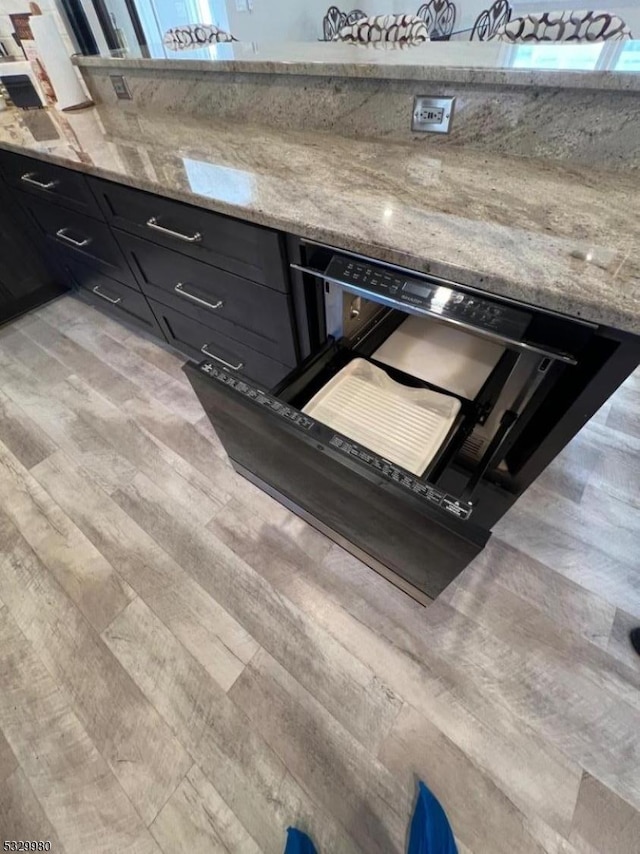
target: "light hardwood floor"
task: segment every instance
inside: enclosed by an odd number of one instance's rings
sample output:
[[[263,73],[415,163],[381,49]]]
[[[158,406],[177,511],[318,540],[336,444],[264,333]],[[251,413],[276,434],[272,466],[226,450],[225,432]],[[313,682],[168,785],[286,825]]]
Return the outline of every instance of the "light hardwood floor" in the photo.
[[[499,525],[486,551],[426,610],[235,474],[180,369],[181,358],[68,296],[0,330],[0,839],[49,839],[55,852],[129,852],[278,854],[289,823],[309,830],[323,854],[393,854],[404,850],[417,777],[425,780],[446,808],[463,854],[637,854],[640,850],[640,660],[628,646],[628,629],[640,620],[640,374],[629,379]]]

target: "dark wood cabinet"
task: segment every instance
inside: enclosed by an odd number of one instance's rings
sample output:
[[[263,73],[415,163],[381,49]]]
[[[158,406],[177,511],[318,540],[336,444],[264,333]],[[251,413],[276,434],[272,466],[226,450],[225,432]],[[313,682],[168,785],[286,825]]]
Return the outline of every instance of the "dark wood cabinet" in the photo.
[[[93,218],[45,201],[29,198],[24,201],[25,206],[41,230],[43,236],[59,249],[61,257],[71,254],[84,263],[89,264],[108,276],[130,286],[137,287],[135,279],[115,239],[106,223]]]
[[[63,293],[67,288],[62,284],[63,280],[58,268],[51,260],[47,260],[45,249],[37,233],[8,186],[0,180],[0,324],[5,322]]]
[[[162,338],[162,332],[154,315],[145,297],[139,292],[103,275],[99,272],[88,267],[84,269],[82,264],[75,263],[71,265],[67,265],[65,269],[71,283],[75,286],[77,294],[84,300],[110,314],[119,320],[143,329]]]
[[[143,292],[150,298],[171,308],[287,365],[295,366],[297,362],[289,299],[288,295],[246,280],[225,271],[128,234],[114,230]]]
[[[276,231],[165,198],[91,177],[90,183],[107,221],[112,225],[143,238],[247,279],[281,291],[288,291],[288,279],[284,263],[284,237]]]
[[[280,363],[252,349],[243,343],[229,338],[225,335],[166,306],[151,300],[150,304],[168,342],[195,361],[211,360],[232,374],[246,375],[270,389],[291,372],[291,368]]]
[[[74,288],[79,296],[115,318],[159,336],[195,361],[211,358],[230,371],[240,371],[271,388],[299,362],[283,236],[276,231],[76,172],[61,166],[0,150],[0,188],[3,194],[0,216],[0,321],[10,318],[66,288]]]
[[[100,209],[84,175],[66,168],[15,153],[0,150],[0,170],[9,184],[21,191],[77,211],[100,217]]]

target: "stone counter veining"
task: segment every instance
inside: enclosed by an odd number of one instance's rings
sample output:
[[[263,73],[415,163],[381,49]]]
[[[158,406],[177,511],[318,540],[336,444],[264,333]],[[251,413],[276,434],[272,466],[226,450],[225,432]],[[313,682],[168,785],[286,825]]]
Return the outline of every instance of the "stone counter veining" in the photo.
[[[601,171],[554,162],[487,154],[462,147],[435,148],[427,139],[407,144],[356,140],[327,134],[283,132],[245,125],[218,125],[212,121],[100,108],[69,116],[50,114],[61,138],[37,143],[27,125],[44,118],[12,111],[0,114],[0,146],[91,174],[435,275],[552,310],[640,334],[640,174]]]

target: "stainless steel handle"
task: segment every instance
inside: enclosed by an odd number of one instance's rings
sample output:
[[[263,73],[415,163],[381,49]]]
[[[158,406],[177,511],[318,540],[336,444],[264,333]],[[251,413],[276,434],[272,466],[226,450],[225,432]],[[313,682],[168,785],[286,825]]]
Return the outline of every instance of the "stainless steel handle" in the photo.
[[[223,300],[219,300],[214,304],[204,300],[184,290],[184,286],[181,282],[174,286],[174,291],[181,296],[189,299],[210,309],[216,310],[222,308],[224,304]]]
[[[233,365],[225,361],[219,357],[214,355],[207,348],[206,344],[201,347],[201,352],[208,357],[220,363],[225,367],[235,371],[241,370],[244,366],[243,362],[238,363],[237,365]]]
[[[114,305],[116,305],[121,302],[122,298],[120,297],[114,299],[99,291],[99,286],[95,286],[92,290],[92,292],[101,298]]]
[[[34,178],[35,173],[26,173],[21,176],[20,180],[24,182],[37,187],[41,189],[48,190],[53,188],[59,184],[59,180],[52,180],[46,183],[40,182]]]
[[[77,247],[83,247],[87,245],[91,242],[91,238],[86,238],[81,241],[77,241],[67,235],[66,233],[68,229],[66,226],[65,228],[59,229],[56,233],[56,237],[65,241]]]
[[[158,224],[158,220],[156,217],[152,217],[146,221],[147,227],[167,235],[184,241],[190,243],[200,242],[202,238],[201,232],[197,232],[191,236],[169,229]]]

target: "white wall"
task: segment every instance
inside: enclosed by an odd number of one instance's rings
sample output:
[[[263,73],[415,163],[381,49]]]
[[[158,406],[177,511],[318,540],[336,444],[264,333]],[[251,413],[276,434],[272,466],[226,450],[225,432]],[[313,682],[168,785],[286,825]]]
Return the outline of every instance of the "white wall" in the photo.
[[[0,38],[8,47],[11,43],[15,44],[10,36],[13,30],[9,14],[29,13],[29,0],[0,0]],[[43,14],[55,14],[58,26],[71,55],[76,49],[63,21],[57,10],[54,0],[39,0],[38,4]],[[23,55],[19,47],[17,51],[22,58]]]
[[[322,37],[322,20],[329,6],[335,5],[345,12],[357,8],[368,14],[415,12],[421,4],[420,0],[413,0],[416,8],[407,9],[407,0],[352,0],[348,3],[328,0],[248,0],[254,9],[250,12],[238,10],[237,6],[247,5],[243,0],[227,0],[227,5],[230,30],[236,38],[242,41],[314,41]]]

